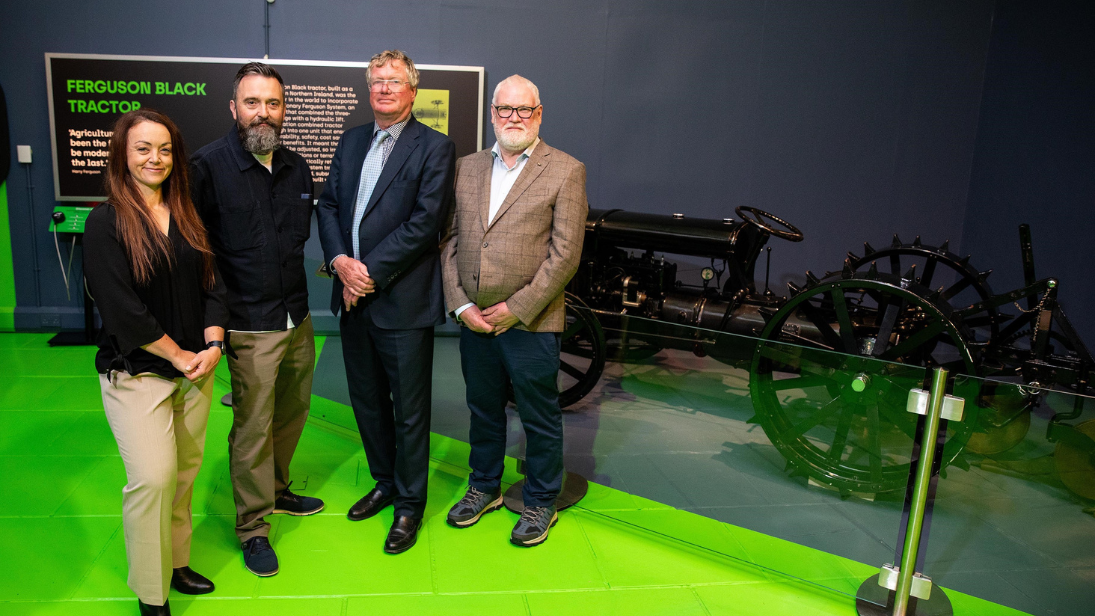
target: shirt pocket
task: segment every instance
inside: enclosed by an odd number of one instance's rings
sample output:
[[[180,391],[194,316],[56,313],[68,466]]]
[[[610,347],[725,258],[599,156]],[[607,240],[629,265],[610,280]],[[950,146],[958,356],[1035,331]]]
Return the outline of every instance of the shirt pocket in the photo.
[[[221,221],[220,234],[222,243],[226,249],[234,251],[248,250],[263,246],[265,243],[258,203],[250,202],[238,208],[222,208],[220,212]]]
[[[313,201],[310,195],[305,198],[300,198],[293,204],[291,220],[295,239],[302,242],[306,241],[310,236],[313,205]]]

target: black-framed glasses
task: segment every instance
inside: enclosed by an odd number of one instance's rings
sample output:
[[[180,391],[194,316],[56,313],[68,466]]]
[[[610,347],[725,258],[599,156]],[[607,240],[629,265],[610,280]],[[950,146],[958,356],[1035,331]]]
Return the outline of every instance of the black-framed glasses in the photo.
[[[515,110],[519,118],[524,119],[530,119],[534,113],[541,105],[530,107],[523,106],[519,107],[492,105],[498,116],[504,119],[510,118]]]
[[[370,91],[377,92],[383,91],[384,87],[387,86],[388,90],[392,92],[401,92],[409,85],[408,81],[394,80],[375,80],[369,83]]]

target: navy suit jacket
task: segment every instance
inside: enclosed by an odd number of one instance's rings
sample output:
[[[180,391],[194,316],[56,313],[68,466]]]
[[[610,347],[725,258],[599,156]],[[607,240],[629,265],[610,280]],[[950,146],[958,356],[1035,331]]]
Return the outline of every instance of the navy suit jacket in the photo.
[[[326,264],[342,253],[353,258],[352,233],[359,233],[361,259],[376,283],[376,291],[359,300],[358,308],[364,303],[376,325],[384,329],[408,329],[430,327],[444,323],[444,306],[439,255],[439,238],[453,200],[455,165],[455,146],[448,137],[422,124],[412,116],[397,140],[372,193],[359,228],[353,230],[353,213],[363,164],[372,140],[374,122],[345,131],[338,143],[317,209],[320,237]],[[332,312],[337,315],[342,305],[343,283],[335,276],[331,303]]]

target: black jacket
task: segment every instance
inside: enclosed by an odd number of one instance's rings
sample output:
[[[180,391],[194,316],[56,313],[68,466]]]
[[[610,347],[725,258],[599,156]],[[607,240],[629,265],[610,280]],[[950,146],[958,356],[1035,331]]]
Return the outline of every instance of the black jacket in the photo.
[[[270,172],[242,147],[235,126],[226,136],[200,149],[191,159],[191,193],[195,206],[205,225],[227,287],[230,316],[228,329],[246,331],[282,331],[286,329],[288,313],[295,324],[300,324],[308,313],[307,274],[304,265],[304,246],[309,237],[314,196],[311,170],[303,157],[285,148],[275,150]]]

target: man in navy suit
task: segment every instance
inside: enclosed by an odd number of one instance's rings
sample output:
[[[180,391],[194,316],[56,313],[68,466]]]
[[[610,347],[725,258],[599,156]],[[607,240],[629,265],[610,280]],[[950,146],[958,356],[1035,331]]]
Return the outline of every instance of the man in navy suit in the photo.
[[[364,520],[394,502],[395,516],[383,549],[394,555],[414,546],[425,508],[427,491],[434,327],[445,322],[438,238],[453,198],[455,147],[448,137],[418,122],[411,113],[420,76],[412,60],[400,51],[385,51],[372,57],[366,75],[375,122],[345,131],[337,146],[318,206],[319,233],[326,261],[336,275],[331,306],[336,316],[341,308],[340,328],[351,401],[375,486],[347,512],[350,520]]]

